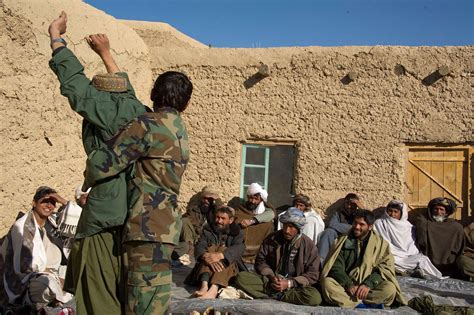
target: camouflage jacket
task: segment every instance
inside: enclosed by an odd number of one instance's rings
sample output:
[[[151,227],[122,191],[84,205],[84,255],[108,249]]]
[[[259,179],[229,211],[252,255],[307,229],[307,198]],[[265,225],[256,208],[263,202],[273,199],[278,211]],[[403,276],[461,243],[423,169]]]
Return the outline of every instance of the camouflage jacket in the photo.
[[[143,115],[137,118],[108,143],[108,147],[99,148],[90,154],[87,161],[86,184],[95,185],[100,181],[119,173],[135,162],[135,177],[130,179],[128,183],[129,195],[129,212],[125,229],[125,241],[136,240],[177,244],[181,227],[180,213],[177,209],[177,200],[182,177],[189,159],[189,146],[187,132],[183,122],[178,112],[171,108],[162,108],[160,111]]]
[[[82,139],[86,155],[103,146],[104,142],[110,139],[123,127],[132,120],[146,112],[146,108],[137,98],[126,73],[117,73],[127,79],[127,91],[123,93],[114,93],[97,90],[85,75],[83,66],[72,52],[66,48],[59,48],[53,53],[53,57],[49,63],[50,67],[57,76],[60,83],[61,94],[68,98],[71,109],[76,112],[84,118],[82,128]],[[92,188],[89,194],[87,203],[82,212],[76,232],[76,238],[83,238],[92,235],[110,227],[123,225],[127,214],[127,172],[122,172],[111,177]]]

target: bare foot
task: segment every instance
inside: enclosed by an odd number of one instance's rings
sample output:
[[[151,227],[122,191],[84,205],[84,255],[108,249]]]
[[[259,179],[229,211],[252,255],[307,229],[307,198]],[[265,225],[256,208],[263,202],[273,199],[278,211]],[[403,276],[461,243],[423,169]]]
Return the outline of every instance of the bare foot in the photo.
[[[200,289],[199,290],[194,292],[191,296],[192,297],[199,297],[207,293],[208,291],[208,283],[205,281],[203,281],[203,282]]]
[[[207,289],[206,291],[197,290],[199,291],[195,291],[191,296],[192,297],[200,297],[206,293],[207,293]]]
[[[217,297],[218,291],[218,286],[216,285],[211,285],[211,288],[204,294],[198,297],[201,299],[215,299]]]

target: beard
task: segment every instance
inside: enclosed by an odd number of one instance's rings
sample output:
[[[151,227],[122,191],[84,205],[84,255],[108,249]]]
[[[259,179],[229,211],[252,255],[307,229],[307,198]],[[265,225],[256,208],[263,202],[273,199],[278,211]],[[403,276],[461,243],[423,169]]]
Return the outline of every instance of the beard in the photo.
[[[222,225],[214,224],[214,227],[215,231],[221,234],[228,234],[230,229],[230,225],[226,224],[228,225]]]
[[[432,217],[434,221],[439,222],[444,222],[445,220],[445,216],[437,216],[433,215]]]
[[[208,204],[201,204],[200,207],[200,212],[203,214],[209,213],[208,212],[210,208],[210,205]]]
[[[356,238],[360,240],[361,239],[362,239],[367,235],[369,234],[370,230],[367,230],[363,231],[358,231],[358,233],[360,234],[356,235],[355,230],[353,233]]]
[[[246,208],[249,210],[253,211],[257,208],[258,204],[254,204],[250,202],[247,202],[246,204]]]

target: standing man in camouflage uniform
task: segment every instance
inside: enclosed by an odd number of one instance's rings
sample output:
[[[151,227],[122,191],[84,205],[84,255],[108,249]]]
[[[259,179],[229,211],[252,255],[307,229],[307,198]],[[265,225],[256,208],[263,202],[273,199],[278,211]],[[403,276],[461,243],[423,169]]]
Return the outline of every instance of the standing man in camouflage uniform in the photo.
[[[154,111],[138,117],[110,141],[107,147],[99,148],[90,154],[87,162],[86,185],[94,185],[100,181],[120,173],[133,163],[135,167],[135,177],[130,179],[128,183],[130,208],[124,232],[125,267],[127,272],[127,293],[126,314],[162,314],[167,311],[171,287],[171,274],[170,261],[173,248],[178,242],[181,223],[177,202],[182,177],[189,159],[189,148],[187,132],[180,114],[187,106],[192,93],[192,84],[184,74],[171,71],[162,74],[157,78],[151,93]]]
[[[64,289],[75,294],[77,314],[117,314],[121,312],[123,302],[122,251],[121,247],[123,226],[128,213],[127,196],[127,178],[132,175],[130,168],[102,181],[91,189],[79,220],[74,241],[71,247]],[[59,81],[62,95],[67,97],[71,108],[84,118],[82,126],[82,139],[86,155],[94,150],[105,145],[120,129],[135,118],[146,112],[146,107],[138,100],[126,74],[120,71],[112,56],[107,36],[103,34],[92,35],[86,38],[89,45],[101,58],[109,74],[115,78],[114,82],[122,82],[120,88],[100,89],[85,76],[84,68],[72,51],[66,47],[67,43],[62,37],[67,27],[67,14],[63,13],[49,25],[50,42],[53,53],[49,64]]]

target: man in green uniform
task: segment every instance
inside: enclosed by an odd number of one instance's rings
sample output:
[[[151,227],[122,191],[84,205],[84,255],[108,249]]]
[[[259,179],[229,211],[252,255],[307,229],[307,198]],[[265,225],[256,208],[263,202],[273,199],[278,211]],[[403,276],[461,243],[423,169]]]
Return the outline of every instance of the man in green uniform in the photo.
[[[395,273],[394,259],[390,251],[389,244],[372,229],[375,219],[374,215],[368,210],[356,210],[353,214],[353,222],[352,227],[348,234],[344,234],[339,237],[336,243],[331,249],[321,275],[321,282],[323,297],[329,304],[347,308],[362,307],[361,303],[366,304],[383,304],[389,307],[396,299],[399,304],[407,304],[401,292]]]
[[[75,294],[78,314],[117,314],[121,312],[122,295],[120,291],[122,287],[121,282],[121,234],[127,213],[127,197],[126,172],[121,172],[94,186],[91,190],[79,221],[76,234],[76,240],[72,246],[65,285],[66,290]],[[101,57],[109,73],[115,73],[127,83],[125,91],[119,93],[99,91],[84,74],[84,68],[75,56],[66,46],[66,42],[60,36],[66,32],[67,22],[66,13],[62,12],[59,18],[53,21],[49,27],[49,31],[53,56],[49,64],[60,82],[61,94],[67,97],[71,108],[83,117],[82,140],[87,154],[100,147],[132,119],[146,112],[146,107],[138,100],[126,74],[120,72],[112,57],[107,37],[101,34],[88,36],[87,40],[92,49]]]
[[[135,119],[108,143],[108,147],[103,147],[93,151],[88,155],[86,174],[86,185],[93,186],[107,178],[115,176],[134,163],[136,173],[128,182],[130,208],[124,231],[124,251],[127,276],[127,297],[126,314],[163,314],[167,311],[171,287],[171,276],[170,261],[173,248],[178,242],[181,225],[180,215],[176,205],[182,177],[189,159],[189,148],[187,132],[180,114],[187,106],[192,93],[192,84],[184,74],[170,71],[159,75],[151,92],[154,112],[145,114]]]

